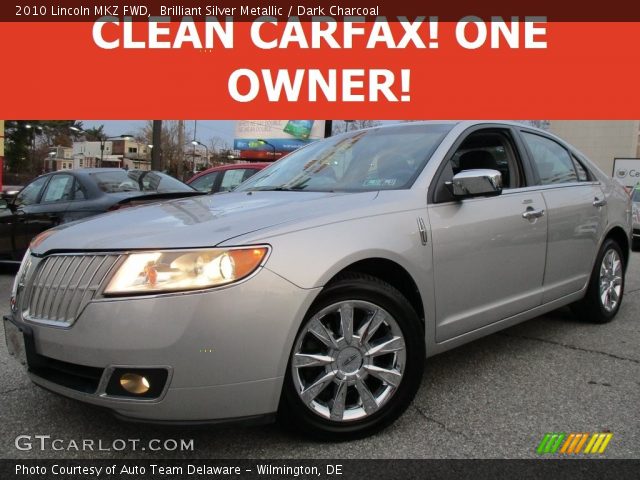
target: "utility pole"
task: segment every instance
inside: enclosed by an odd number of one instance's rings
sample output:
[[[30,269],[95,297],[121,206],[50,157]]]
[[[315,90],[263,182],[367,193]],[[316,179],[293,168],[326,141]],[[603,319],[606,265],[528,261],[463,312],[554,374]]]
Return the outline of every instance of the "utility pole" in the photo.
[[[333,121],[331,120],[325,120],[325,127],[324,134],[324,138],[328,138],[328,137],[332,136],[332,131]]]
[[[192,163],[190,175],[191,176],[195,173],[196,169],[196,162],[195,158],[196,152],[196,146],[197,124],[197,120],[194,120],[194,136],[192,144],[193,144],[192,157]]]
[[[151,169],[154,170],[159,171],[163,170],[162,159],[162,120],[153,120],[152,135],[152,144],[153,146],[151,150],[152,157],[151,158]]]
[[[5,129],[4,120],[0,120],[0,189],[2,188],[3,184],[4,159],[4,149]]]
[[[178,120],[178,142],[177,163],[177,167],[176,174],[178,179],[183,180],[183,151],[185,142],[184,137],[185,128],[183,120]]]

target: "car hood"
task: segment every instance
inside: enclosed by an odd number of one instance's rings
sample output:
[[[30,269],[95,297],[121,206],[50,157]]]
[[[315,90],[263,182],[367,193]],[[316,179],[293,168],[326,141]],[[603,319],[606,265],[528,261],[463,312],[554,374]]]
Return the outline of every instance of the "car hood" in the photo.
[[[376,197],[377,192],[347,193],[305,192],[242,192],[177,199],[124,209],[56,227],[31,251],[37,254],[55,251],[90,250],[161,249],[178,248],[207,247],[214,246],[241,235],[298,220],[316,218],[367,205]]]

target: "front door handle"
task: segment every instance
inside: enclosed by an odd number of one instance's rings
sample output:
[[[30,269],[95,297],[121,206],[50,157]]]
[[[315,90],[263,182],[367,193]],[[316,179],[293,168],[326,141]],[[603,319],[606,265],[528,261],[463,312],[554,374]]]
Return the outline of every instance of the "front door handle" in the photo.
[[[598,208],[601,207],[605,206],[607,204],[607,200],[603,198],[604,199],[598,199],[600,198],[596,197],[595,198],[592,204],[593,204],[593,206]]]
[[[532,207],[528,207],[526,211],[522,213],[522,217],[527,220],[532,220],[543,216],[546,210],[542,209],[533,209]]]

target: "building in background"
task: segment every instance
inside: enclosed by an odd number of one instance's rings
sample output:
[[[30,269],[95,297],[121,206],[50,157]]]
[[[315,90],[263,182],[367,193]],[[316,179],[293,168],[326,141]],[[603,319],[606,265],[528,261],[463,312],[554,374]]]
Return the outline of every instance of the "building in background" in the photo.
[[[151,170],[151,149],[148,145],[132,139],[124,139],[122,140],[112,140],[112,155],[119,158],[120,162],[119,167],[128,169],[145,170]]]
[[[583,121],[551,120],[548,130],[574,146],[592,160],[607,174],[612,175],[615,158],[640,158],[640,147],[639,143],[640,129],[640,120],[626,120],[622,121],[612,120],[595,120]]]
[[[67,168],[93,168],[99,166],[107,168],[121,168],[141,170],[150,170],[151,160],[151,149],[148,145],[134,140],[125,139],[121,140],[108,140],[103,142],[104,150],[101,150],[102,141],[79,141],[73,143],[72,152],[72,166]]]
[[[58,146],[50,147],[48,156],[44,161],[43,170],[46,171],[62,170],[74,168],[74,164],[73,147]]]

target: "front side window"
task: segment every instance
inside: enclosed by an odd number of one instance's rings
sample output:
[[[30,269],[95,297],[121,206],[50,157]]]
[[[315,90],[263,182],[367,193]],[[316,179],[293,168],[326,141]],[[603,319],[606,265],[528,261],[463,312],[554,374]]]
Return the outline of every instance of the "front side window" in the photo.
[[[15,200],[15,206],[26,206],[34,204],[38,201],[38,198],[42,189],[46,183],[49,177],[42,177],[37,179],[25,187],[17,196]]]
[[[472,169],[490,169],[500,171],[504,188],[518,188],[523,186],[516,151],[510,134],[506,131],[490,129],[473,132],[467,137],[456,151],[450,160],[452,173],[454,175],[462,171]]]
[[[255,175],[237,189],[239,191],[262,190],[312,191],[372,191],[386,189],[393,190],[409,188],[422,170],[430,157],[453,126],[448,124],[402,125],[357,131],[313,143],[288,155],[268,168]]]
[[[523,132],[522,136],[528,147],[531,153],[533,162],[539,177],[539,185],[547,185],[578,181],[578,175],[575,169],[573,161],[568,151],[558,143],[545,137],[527,132]]]

